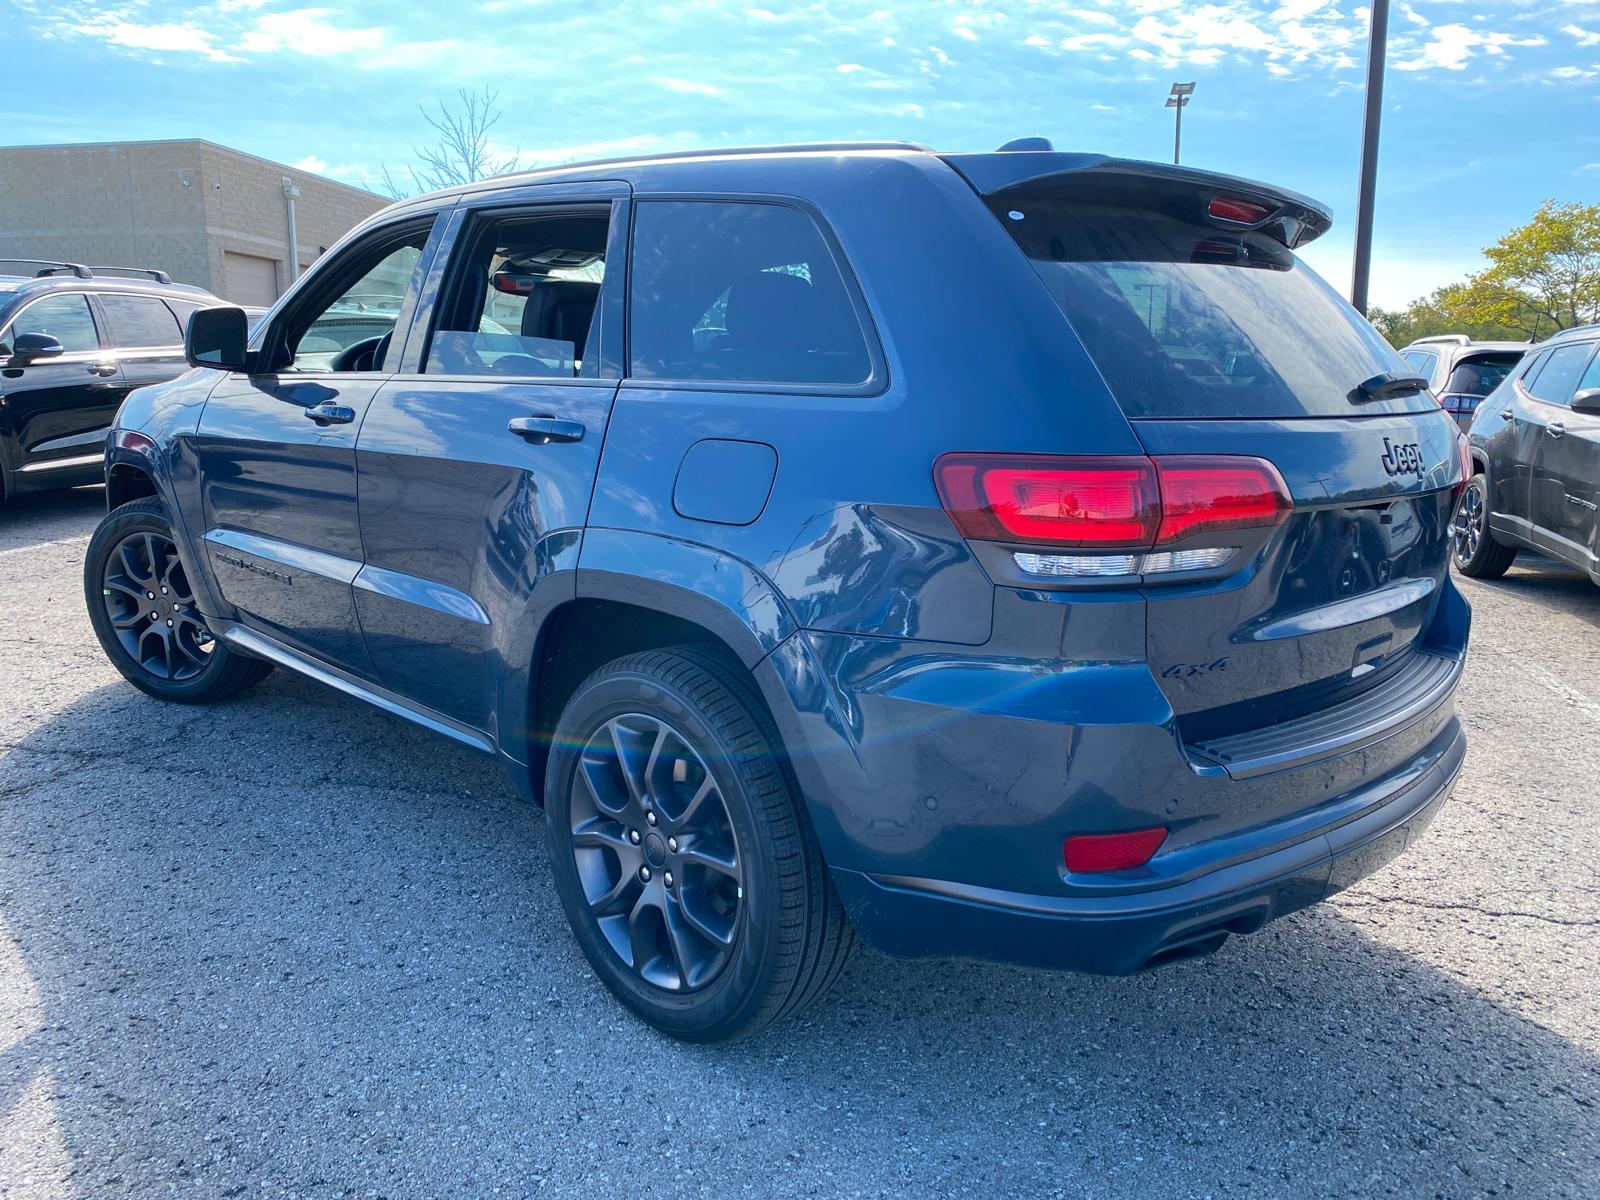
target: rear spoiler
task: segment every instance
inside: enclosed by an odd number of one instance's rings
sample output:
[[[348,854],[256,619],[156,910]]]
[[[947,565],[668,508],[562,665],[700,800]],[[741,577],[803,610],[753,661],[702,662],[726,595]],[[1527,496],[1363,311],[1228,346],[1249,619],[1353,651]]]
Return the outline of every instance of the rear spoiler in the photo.
[[[1094,154],[1014,151],[1003,153],[957,154],[940,156],[982,196],[989,197],[1016,187],[1089,174],[1148,180],[1191,187],[1210,196],[1254,202],[1271,213],[1253,226],[1294,249],[1309,243],[1332,227],[1331,211],[1308,197],[1287,190],[1228,175],[1179,166],[1123,159]]]

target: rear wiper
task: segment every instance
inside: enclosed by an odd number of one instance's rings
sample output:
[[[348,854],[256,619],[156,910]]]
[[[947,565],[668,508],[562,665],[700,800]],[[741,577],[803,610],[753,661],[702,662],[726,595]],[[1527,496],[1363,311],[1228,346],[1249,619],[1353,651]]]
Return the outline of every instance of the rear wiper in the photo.
[[[1347,398],[1351,404],[1361,404],[1404,397],[1425,391],[1429,385],[1427,379],[1416,375],[1404,375],[1391,372],[1385,372],[1365,380],[1348,394]]]

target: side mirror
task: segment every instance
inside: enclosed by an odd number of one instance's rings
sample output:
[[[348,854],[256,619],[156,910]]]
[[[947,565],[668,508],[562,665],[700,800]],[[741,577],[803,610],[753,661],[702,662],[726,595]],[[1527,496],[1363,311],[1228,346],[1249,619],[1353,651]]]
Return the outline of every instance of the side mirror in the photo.
[[[64,353],[64,348],[58,339],[48,334],[36,333],[23,333],[16,337],[11,353],[11,366],[22,366],[37,360],[59,356]]]
[[[246,367],[248,332],[248,319],[243,309],[229,305],[198,309],[191,314],[187,323],[184,346],[186,358],[190,365],[215,368],[231,371],[244,371]]]
[[[1576,393],[1572,400],[1571,405],[1572,410],[1576,412],[1600,415],[1600,387],[1583,389]]]

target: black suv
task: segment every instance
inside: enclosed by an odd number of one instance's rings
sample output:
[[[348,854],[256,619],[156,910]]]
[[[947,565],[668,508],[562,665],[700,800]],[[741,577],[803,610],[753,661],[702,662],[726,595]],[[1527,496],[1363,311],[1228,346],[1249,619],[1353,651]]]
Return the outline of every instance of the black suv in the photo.
[[[0,259],[0,500],[24,492],[101,482],[105,435],[124,396],[135,387],[169,380],[187,369],[182,350],[182,327],[193,310],[220,302],[204,289],[173,283],[165,273],[152,269],[95,267],[41,260]],[[20,266],[27,274],[7,273]]]
[[[1507,571],[1520,547],[1544,553],[1579,567],[1600,583],[1600,519],[1600,398],[1600,324],[1565,330],[1528,352],[1521,364],[1481,405],[1468,431],[1475,472],[1458,506],[1454,530],[1454,556],[1457,567],[1468,576],[1494,578]]]
[[[1468,427],[1482,400],[1496,388],[1516,366],[1528,349],[1528,342],[1495,341],[1475,342],[1465,334],[1446,334],[1418,339],[1400,351],[1401,357],[1420,376],[1427,379],[1432,392],[1463,429]]]

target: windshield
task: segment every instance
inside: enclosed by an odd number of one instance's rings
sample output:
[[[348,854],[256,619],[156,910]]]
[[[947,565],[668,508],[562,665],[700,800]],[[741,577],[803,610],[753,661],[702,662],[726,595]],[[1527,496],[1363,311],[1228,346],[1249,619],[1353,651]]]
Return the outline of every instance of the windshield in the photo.
[[[1457,363],[1444,389],[1445,393],[1462,394],[1481,397],[1489,395],[1506,377],[1522,356],[1520,352],[1506,354],[1477,357]]]
[[[1411,373],[1385,340],[1285,246],[1263,233],[1224,230],[1189,218],[1204,200],[1147,186],[1137,207],[1078,181],[1070,191],[1059,182],[1046,181],[989,198],[995,214],[1024,250],[1129,418],[1157,418],[1354,416],[1427,410],[1435,406],[1426,393],[1354,406],[1350,396],[1362,382],[1387,372]]]

